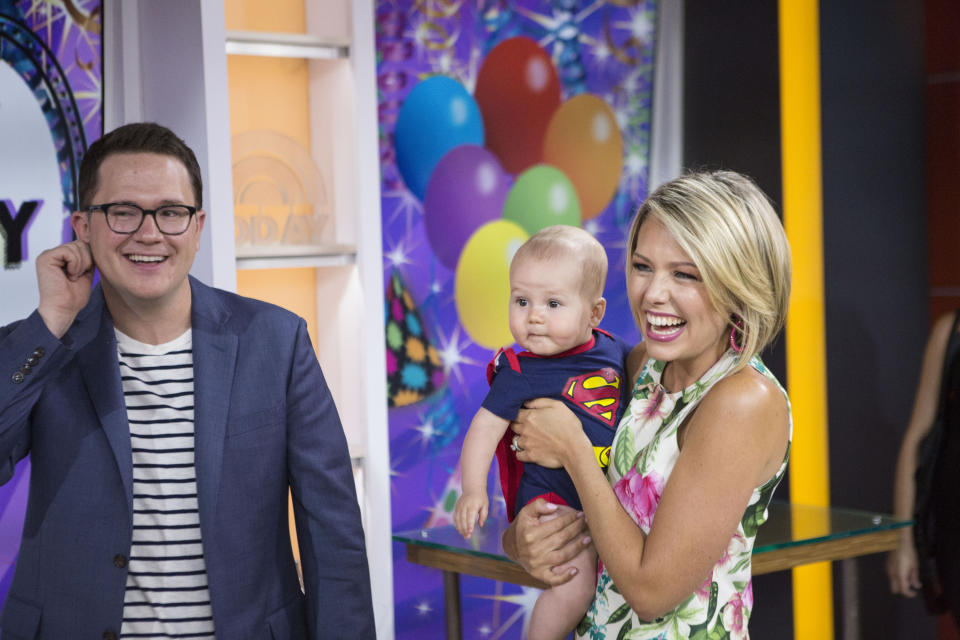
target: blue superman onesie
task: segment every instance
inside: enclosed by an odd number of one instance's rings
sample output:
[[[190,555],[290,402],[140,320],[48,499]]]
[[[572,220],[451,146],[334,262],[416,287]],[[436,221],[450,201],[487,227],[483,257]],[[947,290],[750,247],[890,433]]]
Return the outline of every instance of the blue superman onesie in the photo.
[[[563,400],[579,417],[585,432],[593,444],[598,463],[605,468],[614,434],[628,397],[629,383],[624,377],[625,359],[631,348],[626,342],[597,328],[586,343],[565,352],[551,356],[540,356],[524,351],[516,353],[511,349],[500,350],[488,366],[487,374],[491,387],[481,406],[503,419],[513,421],[525,401],[540,397],[546,397]],[[513,432],[508,429],[496,450],[500,476],[509,521],[527,503],[540,496],[556,504],[565,504],[579,510],[581,506],[572,480],[564,469],[550,469],[531,463],[521,463],[510,448]]]

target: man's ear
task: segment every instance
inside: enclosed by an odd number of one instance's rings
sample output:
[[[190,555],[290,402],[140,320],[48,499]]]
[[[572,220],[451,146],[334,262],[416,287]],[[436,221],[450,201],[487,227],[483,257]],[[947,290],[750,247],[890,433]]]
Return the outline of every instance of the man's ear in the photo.
[[[74,211],[71,216],[71,225],[78,240],[89,243],[90,234],[89,223],[90,212]]]
[[[600,297],[594,302],[590,316],[590,323],[592,328],[598,327],[605,313],[606,301],[604,297]]]
[[[204,210],[200,209],[195,214],[197,225],[196,245],[195,250],[199,251],[200,247],[200,241],[203,229],[205,225],[205,220],[206,214]]]

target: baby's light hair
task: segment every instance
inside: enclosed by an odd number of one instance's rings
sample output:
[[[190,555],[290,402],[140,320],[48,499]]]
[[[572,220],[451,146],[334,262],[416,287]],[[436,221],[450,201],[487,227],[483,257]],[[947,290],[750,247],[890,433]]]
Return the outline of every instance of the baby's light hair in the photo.
[[[602,296],[605,285],[608,265],[606,253],[602,245],[588,232],[580,228],[567,225],[554,225],[540,230],[528,239],[516,252],[511,262],[511,273],[515,264],[527,259],[544,260],[564,259],[579,261],[581,272],[580,291],[584,298],[592,302]]]
[[[691,172],[657,188],[641,206],[633,222],[628,243],[630,250],[626,264],[628,280],[640,228],[647,219],[655,219],[662,223],[699,270],[712,304],[732,325],[736,316],[742,319],[743,329],[738,332],[742,351],[738,369],[771,343],[785,323],[791,284],[791,253],[782,225],[766,196],[751,179],[732,171]],[[639,326],[642,319],[634,317]]]

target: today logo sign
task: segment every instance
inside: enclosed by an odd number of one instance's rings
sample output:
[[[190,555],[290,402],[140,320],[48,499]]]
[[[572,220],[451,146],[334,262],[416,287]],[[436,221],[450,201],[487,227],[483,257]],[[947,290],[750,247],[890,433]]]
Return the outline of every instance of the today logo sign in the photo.
[[[33,261],[40,252],[59,244],[70,237],[68,223],[69,211],[64,210],[59,164],[51,132],[40,106],[30,88],[9,64],[0,61],[0,264],[0,287],[3,303],[0,307],[0,325],[25,317],[36,308],[38,301],[37,283]]]
[[[34,219],[34,215],[42,204],[41,200],[29,200],[22,203],[17,209],[11,201],[0,201],[0,232],[4,240],[4,250],[2,258],[4,268],[8,265],[17,265],[22,262],[27,251],[26,240],[30,224]]]

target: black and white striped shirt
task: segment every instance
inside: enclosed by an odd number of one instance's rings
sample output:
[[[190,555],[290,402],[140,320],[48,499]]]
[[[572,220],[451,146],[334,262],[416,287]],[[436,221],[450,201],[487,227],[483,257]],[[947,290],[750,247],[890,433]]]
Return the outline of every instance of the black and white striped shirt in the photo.
[[[129,558],[121,637],[127,639],[159,640],[173,638],[214,639],[214,628],[205,563],[202,550],[194,456],[194,396],[192,334],[190,330],[175,340],[161,345],[144,344],[116,331],[123,390],[130,427],[133,469],[133,535]]]

